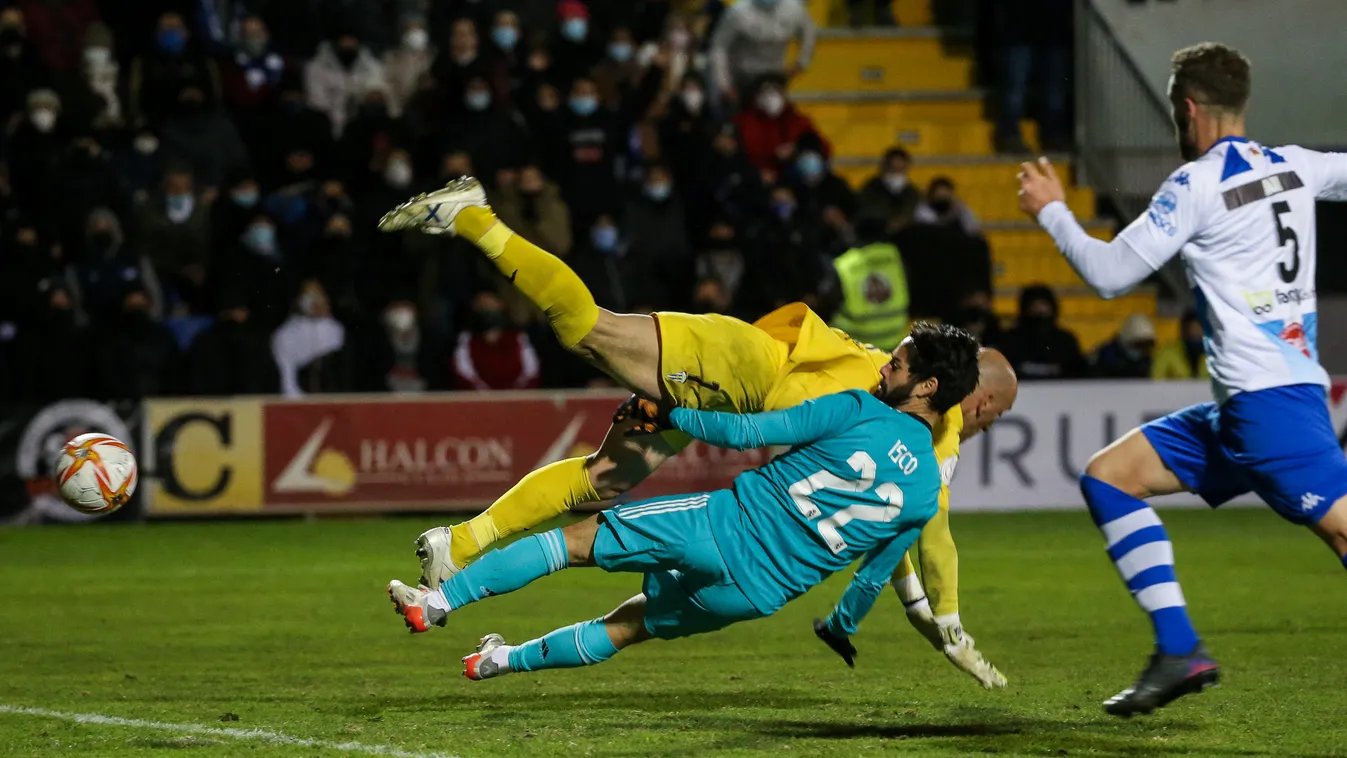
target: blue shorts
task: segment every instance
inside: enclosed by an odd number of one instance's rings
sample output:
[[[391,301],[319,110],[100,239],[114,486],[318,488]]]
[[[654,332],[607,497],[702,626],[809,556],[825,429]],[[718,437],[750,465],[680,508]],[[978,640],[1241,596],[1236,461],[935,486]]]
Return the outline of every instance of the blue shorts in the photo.
[[[1237,394],[1218,407],[1214,402],[1189,407],[1144,425],[1141,430],[1169,469],[1189,488],[1214,508],[1252,490],[1284,518],[1299,525],[1316,523],[1347,490],[1347,460],[1331,423],[1324,389],[1317,385],[1294,385]]]
[[[708,513],[718,498],[734,496],[724,491],[653,499],[624,504],[603,512],[593,549],[596,564],[605,571],[644,573],[643,592],[646,596],[645,627],[654,637],[673,639],[717,630],[736,622],[758,618],[764,615],[753,606],[735,583],[715,541]]]

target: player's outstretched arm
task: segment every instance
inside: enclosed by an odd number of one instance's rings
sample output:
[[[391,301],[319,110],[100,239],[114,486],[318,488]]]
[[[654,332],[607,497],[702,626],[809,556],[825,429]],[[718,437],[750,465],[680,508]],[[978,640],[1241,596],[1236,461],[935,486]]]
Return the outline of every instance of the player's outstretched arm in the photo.
[[[915,539],[915,534],[908,530],[873,548],[865,555],[858,570],[836,606],[826,620],[815,622],[814,630],[817,636],[842,657],[848,666],[854,667],[855,649],[848,638],[856,632],[861,621],[870,611],[901,560]]]
[[[1177,171],[1156,194],[1147,213],[1139,217],[1112,241],[1108,242],[1090,236],[1079,223],[1065,202],[1065,191],[1050,163],[1041,158],[1037,163],[1021,164],[1019,197],[1021,209],[1044,228],[1081,278],[1107,300],[1124,294],[1143,281],[1177,253],[1190,237],[1195,221],[1197,201],[1186,174]],[[1169,188],[1171,182],[1178,191]]]
[[[806,444],[840,433],[853,426],[861,409],[859,396],[851,391],[814,399],[788,409],[754,414],[739,414],[676,408],[669,412],[669,425],[700,440],[719,447],[741,450],[773,446],[793,446]]]

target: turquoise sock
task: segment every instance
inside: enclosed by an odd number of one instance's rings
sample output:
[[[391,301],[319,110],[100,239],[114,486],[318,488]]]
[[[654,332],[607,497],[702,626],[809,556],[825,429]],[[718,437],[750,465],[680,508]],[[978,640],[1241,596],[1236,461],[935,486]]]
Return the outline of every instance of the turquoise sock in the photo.
[[[600,618],[555,630],[543,637],[522,644],[511,649],[508,656],[508,663],[511,670],[515,672],[588,666],[606,661],[618,652],[610,639],[602,619]]]
[[[456,609],[490,596],[505,594],[519,589],[538,579],[569,566],[565,542],[559,528],[542,534],[521,539],[501,550],[492,551],[454,576],[442,583],[441,588],[452,609]]]

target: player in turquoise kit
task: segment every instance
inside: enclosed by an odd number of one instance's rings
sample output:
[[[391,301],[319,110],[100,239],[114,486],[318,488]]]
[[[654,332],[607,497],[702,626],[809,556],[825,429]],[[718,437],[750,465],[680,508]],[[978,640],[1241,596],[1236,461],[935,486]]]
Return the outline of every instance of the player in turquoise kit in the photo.
[[[737,622],[768,616],[836,571],[861,558],[881,573],[891,574],[924,525],[936,513],[941,480],[933,449],[931,425],[975,388],[978,372],[976,340],[953,327],[919,324],[894,353],[874,394],[856,391],[825,396],[785,410],[746,415],[675,408],[653,421],[718,446],[741,449],[781,445],[792,449],[761,468],[739,475],[731,489],[624,504],[568,527],[527,538],[484,557],[432,590],[391,582],[388,592],[413,633],[444,625],[451,611],[486,597],[512,592],[552,572],[581,565],[644,574],[643,592],[604,617],[567,627],[514,647],[495,634],[484,637],[477,652],[464,658],[466,676],[475,681],[514,672],[591,665],[608,659],[619,650],[654,637],[670,639],[713,631]]]

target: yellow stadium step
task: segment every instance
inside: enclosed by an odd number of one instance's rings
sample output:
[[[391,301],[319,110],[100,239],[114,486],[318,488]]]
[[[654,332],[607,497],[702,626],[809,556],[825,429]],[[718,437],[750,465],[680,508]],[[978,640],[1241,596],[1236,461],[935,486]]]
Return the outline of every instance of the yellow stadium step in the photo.
[[[895,90],[956,90],[972,87],[974,79],[975,60],[969,55],[950,51],[938,29],[911,29],[897,28],[890,30],[831,30],[820,35],[811,67],[792,84],[801,91],[822,92],[857,92]]]
[[[915,156],[942,155],[973,156],[990,156],[994,154],[994,125],[986,121],[868,121],[856,119],[815,118],[815,123],[820,132],[828,136],[837,157],[873,157],[894,144],[902,146]],[[1030,144],[1037,144],[1037,124],[1027,120],[1023,129]]]
[[[919,186],[924,187],[934,176],[948,176],[963,190],[979,187],[995,191],[1009,191],[1012,196],[1018,191],[1018,175],[1020,162],[1029,158],[1004,157],[968,158],[957,156],[937,156],[914,161],[910,174]],[[882,157],[882,151],[871,159],[842,159],[834,162],[835,171],[854,187],[859,187],[876,173]],[[1063,156],[1055,156],[1053,162],[1054,168],[1062,179],[1070,185],[1072,176],[1070,162]]]
[[[830,128],[850,123],[873,124],[900,124],[914,122],[929,122],[952,123],[981,121],[984,117],[984,94],[979,90],[963,89],[940,92],[918,92],[905,90],[845,93],[808,91],[797,86],[792,87],[791,100],[811,117],[825,134],[831,134]]]
[[[1043,284],[1053,287],[1080,287],[1082,283],[1075,271],[1050,242],[1034,248],[1016,248],[1003,245],[994,247],[992,253],[992,286],[998,290],[1015,290],[1033,284]]]
[[[1072,290],[1056,288],[1059,305],[1060,323],[1069,327],[1079,321],[1100,321],[1112,323],[1115,330],[1128,316],[1139,313],[1154,319],[1157,313],[1157,298],[1155,293],[1146,288],[1112,300],[1105,300],[1093,292],[1087,291],[1077,294]],[[1000,317],[1013,319],[1018,315],[1019,291],[997,292],[993,299],[993,311]]]
[[[898,22],[904,26],[928,26],[934,21],[931,6],[931,0],[892,0],[891,8]],[[849,23],[849,15],[846,3],[842,0],[809,0],[808,5],[810,13],[816,23],[823,27],[843,27]],[[886,0],[875,0],[875,2],[883,2]]]

